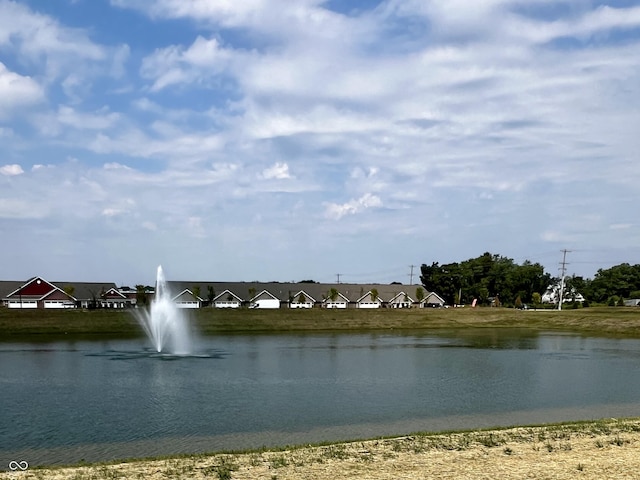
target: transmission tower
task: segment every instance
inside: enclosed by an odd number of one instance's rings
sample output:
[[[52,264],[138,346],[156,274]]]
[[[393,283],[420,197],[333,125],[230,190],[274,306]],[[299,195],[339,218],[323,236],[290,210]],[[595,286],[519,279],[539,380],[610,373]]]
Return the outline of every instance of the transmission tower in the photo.
[[[564,290],[564,285],[566,270],[566,265],[568,265],[566,259],[567,253],[570,253],[571,251],[566,249],[560,250],[563,254],[563,258],[560,264],[561,281],[560,288],[559,297],[558,310],[562,309],[563,296]]]

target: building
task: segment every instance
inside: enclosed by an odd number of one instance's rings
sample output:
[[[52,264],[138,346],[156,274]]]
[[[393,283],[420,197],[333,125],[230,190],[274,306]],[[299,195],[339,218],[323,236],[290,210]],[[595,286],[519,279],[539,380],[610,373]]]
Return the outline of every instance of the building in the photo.
[[[38,276],[21,283],[17,282],[1,282],[6,290],[6,284],[12,284],[13,289],[3,291],[1,299],[3,305],[9,308],[32,309],[56,309],[106,307],[114,303],[125,304],[127,300],[118,294],[118,300],[113,300],[117,290],[114,283],[66,282],[50,282]]]
[[[206,307],[221,308],[251,308],[268,309],[289,308],[302,309],[321,308],[342,309],[353,308],[368,309],[391,308],[420,308],[444,305],[444,300],[434,292],[426,292],[423,287],[398,284],[363,284],[295,282],[201,282],[168,281],[167,286],[172,295],[172,299],[177,307],[194,309]],[[128,308],[136,306],[142,295],[148,304],[155,294],[153,288],[145,287],[143,291],[124,286],[119,288],[112,282],[50,282],[41,277],[34,277],[24,282],[8,281],[0,282],[0,303],[9,308]]]

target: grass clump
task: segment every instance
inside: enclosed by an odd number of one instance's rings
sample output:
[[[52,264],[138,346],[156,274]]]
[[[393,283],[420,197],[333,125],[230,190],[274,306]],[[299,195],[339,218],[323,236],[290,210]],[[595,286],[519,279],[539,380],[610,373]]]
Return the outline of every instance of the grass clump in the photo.
[[[289,459],[283,453],[282,455],[278,455],[270,459],[270,468],[275,469],[283,468],[288,466],[289,464]]]

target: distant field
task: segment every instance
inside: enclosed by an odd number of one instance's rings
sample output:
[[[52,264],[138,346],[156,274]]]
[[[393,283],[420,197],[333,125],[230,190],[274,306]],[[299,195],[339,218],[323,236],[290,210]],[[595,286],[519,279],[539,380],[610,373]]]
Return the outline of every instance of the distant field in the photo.
[[[561,330],[594,334],[619,335],[640,337],[640,308],[628,307],[598,307],[573,310],[533,310],[525,311],[503,308],[466,308],[452,309],[421,309],[399,310],[394,309],[364,310],[353,309],[343,310],[311,309],[249,310],[245,309],[237,310],[207,308],[188,312],[193,325],[203,334],[258,332],[332,331],[402,330],[476,328],[527,328],[541,330]],[[80,310],[53,311],[35,310],[11,310],[0,307],[0,340],[10,341],[18,337],[45,338],[72,335],[91,336],[136,337],[141,335],[141,331],[131,311],[107,310],[84,311]]]

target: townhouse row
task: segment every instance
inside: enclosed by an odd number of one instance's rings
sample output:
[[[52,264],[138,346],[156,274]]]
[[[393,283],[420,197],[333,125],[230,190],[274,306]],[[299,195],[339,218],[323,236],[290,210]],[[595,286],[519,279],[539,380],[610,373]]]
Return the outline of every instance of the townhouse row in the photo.
[[[174,303],[180,308],[253,308],[266,309],[289,308],[419,308],[444,306],[445,302],[437,293],[426,291],[422,286],[395,284],[334,284],[303,282],[296,283],[266,282],[190,282],[168,281],[168,287]],[[56,308],[125,308],[138,306],[140,302],[147,303],[152,300],[155,292],[153,288],[136,289],[127,287],[117,287],[114,283],[62,282],[50,282],[41,277],[34,277],[24,282],[0,281],[0,300],[6,308]]]

